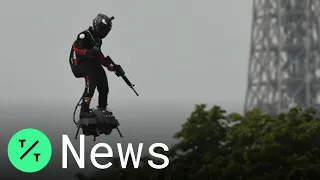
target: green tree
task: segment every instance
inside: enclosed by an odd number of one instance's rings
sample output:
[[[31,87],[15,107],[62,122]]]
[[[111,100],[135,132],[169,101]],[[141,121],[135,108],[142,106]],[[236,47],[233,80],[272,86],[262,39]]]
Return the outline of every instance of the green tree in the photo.
[[[291,109],[286,113],[281,114],[274,116],[263,114],[257,110],[253,110],[242,116],[238,114],[233,114],[229,116],[229,120],[234,121],[240,121],[240,123],[234,126],[229,130],[228,137],[228,145],[232,150],[228,158],[228,169],[236,169],[238,170],[226,171],[233,175],[238,175],[238,177],[254,179],[316,179],[320,178],[319,163],[320,158],[320,153],[319,149],[320,145],[320,119],[314,117],[316,109],[310,108],[303,111],[297,107]]]
[[[200,105],[196,105],[194,112],[192,112],[186,123],[182,125],[182,129],[173,136],[181,140],[171,148],[171,158],[173,159],[171,162],[171,178],[176,179],[182,177],[185,179],[214,179],[222,171],[221,166],[223,169],[223,157],[228,153],[228,149],[225,148],[226,137],[228,128],[226,123],[227,123],[226,111],[217,106],[216,106],[206,111],[206,105],[202,104]],[[212,167],[214,163],[216,166]]]
[[[227,114],[225,110],[216,105],[207,110],[206,105],[196,105],[195,109],[187,120],[182,126],[181,130],[173,136],[179,141],[170,148],[170,152],[164,152],[170,159],[170,163],[168,167],[162,170],[155,170],[147,165],[147,160],[151,157],[143,157],[142,164],[146,164],[137,169],[132,168],[123,169],[119,166],[114,166],[110,169],[95,173],[90,179],[100,180],[133,179],[140,179],[171,180],[180,179],[189,180],[198,179],[217,180],[240,179],[264,180],[271,179],[285,179],[289,180],[300,179],[320,179],[320,119],[315,117],[315,109],[310,108],[305,110],[297,107],[291,109],[287,112],[274,116],[264,114],[257,110],[253,110],[248,112],[243,115],[236,113]],[[113,159],[114,163],[119,162],[119,159]]]

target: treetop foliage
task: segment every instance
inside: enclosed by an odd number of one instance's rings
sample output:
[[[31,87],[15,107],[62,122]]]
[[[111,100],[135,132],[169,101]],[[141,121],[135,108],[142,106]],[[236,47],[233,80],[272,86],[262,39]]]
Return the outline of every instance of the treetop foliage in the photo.
[[[148,166],[143,166],[137,169],[132,168],[124,169],[120,167],[118,158],[112,160],[119,165],[114,165],[109,169],[97,172],[87,179],[94,180],[118,180],[122,179],[141,180],[148,179],[171,180],[194,180],[198,179],[209,180],[245,179],[258,180],[270,180],[281,179],[285,180],[308,179],[320,179],[320,120],[316,115],[316,110],[313,108],[303,109],[299,107],[290,108],[287,112],[273,116],[263,113],[256,109],[254,109],[242,115],[238,113],[228,113],[218,105],[208,109],[206,105],[202,104],[195,106],[194,110],[178,132],[173,136],[179,141],[172,146],[168,152],[161,152],[170,158],[170,163],[167,168],[160,170],[155,170]],[[149,158],[144,156],[140,162],[146,163]],[[162,160],[158,160],[160,165]]]

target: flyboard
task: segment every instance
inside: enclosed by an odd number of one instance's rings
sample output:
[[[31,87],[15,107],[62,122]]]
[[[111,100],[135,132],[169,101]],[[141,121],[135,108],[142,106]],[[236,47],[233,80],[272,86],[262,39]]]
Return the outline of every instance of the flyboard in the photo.
[[[78,107],[81,106],[81,101],[89,87],[85,86],[85,89],[82,96],[78,102],[74,110],[73,116],[73,120],[77,127],[77,130],[75,138],[76,140],[78,136],[80,129],[82,129],[82,133],[86,136],[93,136],[93,141],[95,141],[98,136],[102,134],[109,135],[110,135],[113,129],[116,129],[121,137],[123,137],[122,133],[120,132],[119,127],[120,125],[118,120],[111,111],[107,115],[103,115],[101,111],[98,109],[93,109],[93,114],[94,112],[95,116],[91,118],[83,118],[78,120],[77,121],[75,117],[76,113]],[[119,77],[121,76],[128,86],[134,91],[137,96],[139,96],[138,94],[133,87],[135,85],[131,83],[125,75],[125,73],[120,65],[116,65],[108,55],[108,60],[113,64],[115,68],[114,70],[115,74]]]

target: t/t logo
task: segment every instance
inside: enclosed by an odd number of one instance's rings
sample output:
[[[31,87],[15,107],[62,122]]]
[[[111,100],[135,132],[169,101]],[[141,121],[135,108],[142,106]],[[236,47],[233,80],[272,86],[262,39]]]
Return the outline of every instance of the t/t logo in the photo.
[[[85,168],[85,155],[84,157],[85,144],[84,135],[80,135],[80,151],[79,155],[78,155],[69,138],[67,135],[62,135],[62,168],[67,169],[67,152],[68,148],[69,148],[79,167],[80,168]],[[92,149],[90,155],[91,162],[96,168],[101,169],[106,169],[112,166],[111,162],[102,165],[97,162],[96,158],[100,157],[104,157],[109,158],[113,157],[113,153],[112,149],[108,144],[104,143],[97,143]],[[131,156],[134,168],[138,168],[139,166],[142,151],[143,147],[143,143],[139,143],[138,151],[136,157],[131,143],[129,143],[126,153],[124,158],[121,143],[117,143],[117,147],[122,168],[126,168],[129,156]],[[154,157],[158,158],[163,159],[163,164],[159,165],[155,164],[152,160],[148,160],[149,166],[155,169],[161,169],[166,168],[169,164],[169,158],[162,154],[154,152],[154,148],[160,147],[164,149],[164,151],[169,151],[169,147],[162,143],[153,143],[149,148],[149,154]],[[108,153],[98,153],[96,152],[98,148],[103,148],[107,149]]]

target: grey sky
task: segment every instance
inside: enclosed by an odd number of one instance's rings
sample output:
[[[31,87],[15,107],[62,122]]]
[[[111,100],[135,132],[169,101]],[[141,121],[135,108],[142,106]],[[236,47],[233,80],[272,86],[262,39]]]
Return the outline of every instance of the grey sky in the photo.
[[[75,39],[77,34],[91,25],[92,19],[100,12],[110,16],[115,16],[114,26],[109,36],[104,40],[102,49],[105,54],[110,54],[116,63],[121,64],[131,81],[136,85],[136,89],[140,95],[139,100],[145,100],[188,99],[195,102],[212,101],[210,102],[227,101],[243,104],[245,92],[249,50],[252,2],[248,0],[244,1],[234,0],[205,0],[193,1],[189,0],[171,1],[167,0],[157,1],[140,0],[130,1],[112,1],[104,0],[86,1],[82,0],[54,1],[31,0],[23,1],[2,0],[0,7],[0,18],[2,30],[0,44],[1,50],[0,57],[1,99],[6,102],[20,100],[18,99],[36,101],[42,98],[62,101],[67,99],[74,104],[82,92],[84,83],[82,79],[74,79],[69,67],[68,58],[71,44]],[[108,73],[110,92],[110,104],[131,99],[137,99],[131,89],[127,87],[123,81],[112,73]]]
[[[89,26],[97,13],[104,13],[110,16],[115,16],[114,26],[109,36],[104,40],[102,49],[105,55],[110,55],[116,63],[121,64],[131,81],[135,84],[140,97],[136,97],[130,88],[125,85],[124,81],[108,71],[110,91],[109,103],[111,108],[120,118],[121,129],[125,137],[124,141],[130,142],[146,138],[153,140],[169,139],[185,120],[194,103],[215,103],[226,102],[237,105],[237,110],[242,107],[244,100],[246,85],[250,38],[252,7],[252,0],[161,0],[156,1],[144,0],[121,1],[95,0],[57,0],[53,1],[35,0],[20,0],[19,2],[10,0],[1,0],[0,7],[0,20],[2,29],[0,35],[0,80],[1,84],[0,97],[0,111],[2,115],[1,121],[10,123],[3,123],[2,137],[0,141],[7,141],[15,131],[31,124],[36,128],[41,128],[55,140],[60,141],[61,133],[67,133],[72,137],[76,130],[71,121],[73,107],[83,91],[84,81],[73,77],[68,62],[70,47],[78,34]],[[169,101],[170,106],[164,108],[160,106],[150,106],[150,102]],[[113,139],[118,142],[118,134],[114,131],[111,136],[99,138],[98,142]],[[62,103],[68,108],[51,106],[45,110],[49,101]],[[34,102],[27,108],[11,108],[12,103],[22,107],[20,101],[24,101],[23,105],[28,105],[26,101]],[[143,113],[144,107],[140,106],[141,101],[148,101],[148,111]],[[92,106],[96,105],[96,93]],[[6,149],[0,148],[3,155]],[[181,101],[185,107],[180,108]],[[120,108],[120,104],[128,104]]]

